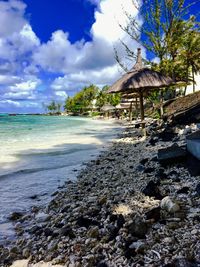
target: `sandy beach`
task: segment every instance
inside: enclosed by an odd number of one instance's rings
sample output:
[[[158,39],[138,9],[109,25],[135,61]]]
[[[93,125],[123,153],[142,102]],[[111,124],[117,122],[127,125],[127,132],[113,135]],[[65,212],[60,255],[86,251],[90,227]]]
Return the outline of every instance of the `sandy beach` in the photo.
[[[88,163],[84,169],[78,174],[77,182],[67,181],[61,190],[55,192],[52,201],[42,210],[33,209],[30,213],[20,216],[15,222],[15,228],[18,238],[9,248],[1,248],[0,266],[25,267],[54,266],[83,267],[147,266],[200,266],[200,228],[199,224],[200,216],[200,203],[199,176],[191,176],[183,162],[163,167],[157,160],[158,149],[170,146],[175,142],[182,147],[185,143],[185,134],[176,134],[176,139],[167,142],[153,134],[145,139],[140,135],[140,130],[129,126],[110,147]],[[28,259],[27,261],[18,262],[12,265],[13,260]]]

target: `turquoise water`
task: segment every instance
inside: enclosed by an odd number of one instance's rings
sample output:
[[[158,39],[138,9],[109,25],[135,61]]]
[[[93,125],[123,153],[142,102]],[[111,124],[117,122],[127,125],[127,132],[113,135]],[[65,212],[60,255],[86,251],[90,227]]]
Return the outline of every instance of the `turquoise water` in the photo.
[[[32,206],[42,206],[50,199],[53,192],[66,181],[75,179],[76,171],[80,169],[83,163],[93,158],[98,154],[100,149],[113,139],[120,130],[119,126],[117,126],[109,122],[77,117],[59,116],[42,116],[20,115],[16,116],[0,115],[0,210],[0,223],[5,223],[9,214],[14,211],[26,211]],[[2,234],[0,226],[0,236]],[[36,194],[36,198],[32,199]]]

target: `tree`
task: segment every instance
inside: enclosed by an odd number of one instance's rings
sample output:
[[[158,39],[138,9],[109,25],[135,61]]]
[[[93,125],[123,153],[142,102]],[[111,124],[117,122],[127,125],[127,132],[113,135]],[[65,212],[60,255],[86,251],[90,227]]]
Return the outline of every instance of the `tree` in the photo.
[[[68,98],[67,97],[64,108],[69,112],[80,114],[82,114],[91,108],[93,99],[96,99],[99,89],[94,85],[89,85],[91,86],[85,87],[79,92],[74,95],[74,97]]]
[[[62,104],[58,103],[57,103],[53,100],[50,102],[51,103],[47,105],[46,108],[50,113],[51,114],[57,114],[55,113],[60,114],[61,112],[61,108]]]
[[[121,98],[120,94],[108,94],[107,91],[109,87],[107,86],[105,86],[101,89],[103,90],[100,90],[96,100],[97,100],[96,102],[96,106],[100,109],[106,104],[110,104],[114,106],[118,105],[120,102]]]
[[[61,109],[62,105],[61,103],[57,103],[56,110],[57,108],[57,113],[61,113]]]
[[[133,0],[133,5],[137,8],[140,15],[136,18],[135,18],[127,13],[128,24],[124,27],[120,25],[123,30],[135,41],[149,52],[152,58],[157,58],[160,63],[152,66],[164,74],[169,75],[175,79],[177,78],[181,78],[183,68],[181,64],[177,64],[177,60],[181,59],[177,57],[183,49],[186,36],[191,32],[199,32],[199,24],[196,20],[195,16],[189,16],[189,11],[192,5],[195,5],[196,1],[191,4],[187,4],[185,0],[144,0],[141,5],[141,0]],[[135,56],[134,52],[123,42],[121,43],[125,49],[127,56],[132,60]],[[116,49],[116,59],[122,67],[123,65],[118,55]],[[143,25],[141,27],[141,21],[143,21]],[[126,69],[125,65],[123,69]]]
[[[200,34],[199,32],[191,31],[190,33],[186,35],[183,41],[183,48],[180,52],[180,55],[179,55],[181,62],[183,62],[184,63],[187,80],[189,80],[190,75],[190,71],[192,75],[193,88],[193,92],[195,92],[195,82],[194,75],[198,73],[200,70]]]
[[[51,112],[49,113],[55,113],[57,109],[56,103],[53,99],[49,105],[47,105],[47,109]]]

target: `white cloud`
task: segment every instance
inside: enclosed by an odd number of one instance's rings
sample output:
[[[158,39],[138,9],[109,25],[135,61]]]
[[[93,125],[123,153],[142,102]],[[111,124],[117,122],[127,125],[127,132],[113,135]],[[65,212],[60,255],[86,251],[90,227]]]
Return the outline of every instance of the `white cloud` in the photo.
[[[91,37],[91,41],[79,40],[72,44],[69,39],[69,33],[63,32],[61,28],[52,33],[51,39],[45,43],[41,43],[39,39],[34,32],[30,24],[25,17],[26,6],[22,1],[16,0],[9,0],[7,1],[0,1],[0,90],[1,94],[0,99],[0,103],[1,107],[7,105],[27,108],[29,102],[31,107],[38,107],[42,102],[51,99],[63,99],[67,97],[69,91],[78,91],[83,87],[92,83],[101,86],[112,83],[121,75],[121,71],[114,57],[114,47],[118,47],[120,42],[119,39],[124,40],[131,45],[133,49],[136,49],[136,44],[126,36],[125,32],[119,27],[119,24],[126,25],[126,16],[124,10],[131,13],[133,16],[137,16],[137,11],[134,7],[131,0],[105,0],[101,1],[95,0],[86,0],[98,6],[94,13],[95,21],[90,30]],[[39,77],[41,68],[46,72],[59,73],[58,77],[53,80],[47,89]],[[122,57],[124,52],[119,50]],[[42,86],[42,90],[37,89]]]
[[[41,82],[40,80],[34,77],[31,78],[33,79],[29,78],[29,80],[20,82],[21,83],[17,83],[11,86],[10,87],[10,88],[12,92],[23,91],[27,91],[36,89],[37,87]]]
[[[30,92],[24,91],[20,92],[9,92],[4,94],[3,96],[4,98],[8,98],[13,100],[16,99],[16,100],[19,99],[32,99],[31,94],[30,96]]]
[[[56,91],[55,94],[58,98],[61,98],[61,100],[65,99],[69,96],[68,95],[65,91]]]
[[[101,38],[109,42],[110,43],[118,42],[119,39],[124,37],[124,32],[120,27],[119,25],[125,26],[127,23],[127,16],[125,12],[125,11],[133,16],[137,16],[137,10],[134,6],[132,0],[128,0],[124,1],[120,0],[109,0],[105,1],[101,1],[100,6],[100,10],[95,11],[95,16],[96,22],[93,24],[91,32],[95,38]]]
[[[0,38],[4,38],[11,35],[16,32],[19,32],[23,27],[26,23],[26,21],[24,18],[24,14],[26,6],[23,2],[15,0],[12,0],[8,1],[0,1],[0,26],[1,24],[0,31]]]
[[[0,84],[3,85],[8,85],[19,82],[20,80],[21,79],[17,76],[7,75],[0,75]]]
[[[0,106],[3,107],[6,105],[17,107],[20,107],[21,105],[19,102],[11,100],[0,100]]]
[[[115,72],[116,62],[114,56],[114,46],[119,46],[119,39],[129,41],[124,31],[120,28],[119,24],[125,26],[127,23],[127,18],[125,11],[129,12],[134,16],[136,16],[138,12],[132,3],[132,0],[105,0],[100,2],[99,9],[95,11],[95,18],[96,20],[91,29],[91,34],[92,40],[88,42],[81,41],[71,44],[68,38],[68,33],[65,33],[61,30],[54,32],[51,38],[48,42],[41,45],[34,54],[34,59],[35,63],[50,71],[54,72],[56,71],[65,74],[77,73],[86,70],[90,70],[91,72],[95,69],[100,71],[104,68],[113,66]],[[132,40],[133,49],[136,45]],[[109,79],[106,83],[110,83]]]

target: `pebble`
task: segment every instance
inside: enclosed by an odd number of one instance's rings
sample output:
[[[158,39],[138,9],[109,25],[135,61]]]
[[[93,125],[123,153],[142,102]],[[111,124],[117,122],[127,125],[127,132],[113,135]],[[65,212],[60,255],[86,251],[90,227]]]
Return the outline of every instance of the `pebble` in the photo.
[[[175,202],[168,196],[167,196],[161,200],[161,202],[160,207],[165,210],[169,212],[170,213],[174,213],[180,210],[180,206]]]
[[[192,258],[194,263],[198,261],[200,248],[199,235],[200,212],[199,205],[200,186],[199,177],[191,176],[186,168],[176,165],[162,168],[157,159],[157,150],[173,145],[173,141],[163,142],[156,134],[168,125],[161,125],[157,121],[148,132],[153,135],[145,139],[140,137],[139,129],[127,128],[115,142],[108,149],[103,151],[97,159],[87,163],[77,176],[77,182],[67,181],[64,187],[53,195],[52,201],[44,208],[33,207],[31,212],[15,217],[16,233],[18,228],[23,230],[20,236],[11,242],[8,250],[5,246],[0,247],[0,266],[7,267],[15,260],[30,257],[32,263],[36,263],[42,260],[50,261],[56,264],[64,264],[69,267],[92,267],[96,266],[100,267],[163,266],[176,263],[180,265]],[[184,144],[183,138],[176,142],[180,146]],[[187,260],[180,262],[180,257]]]

